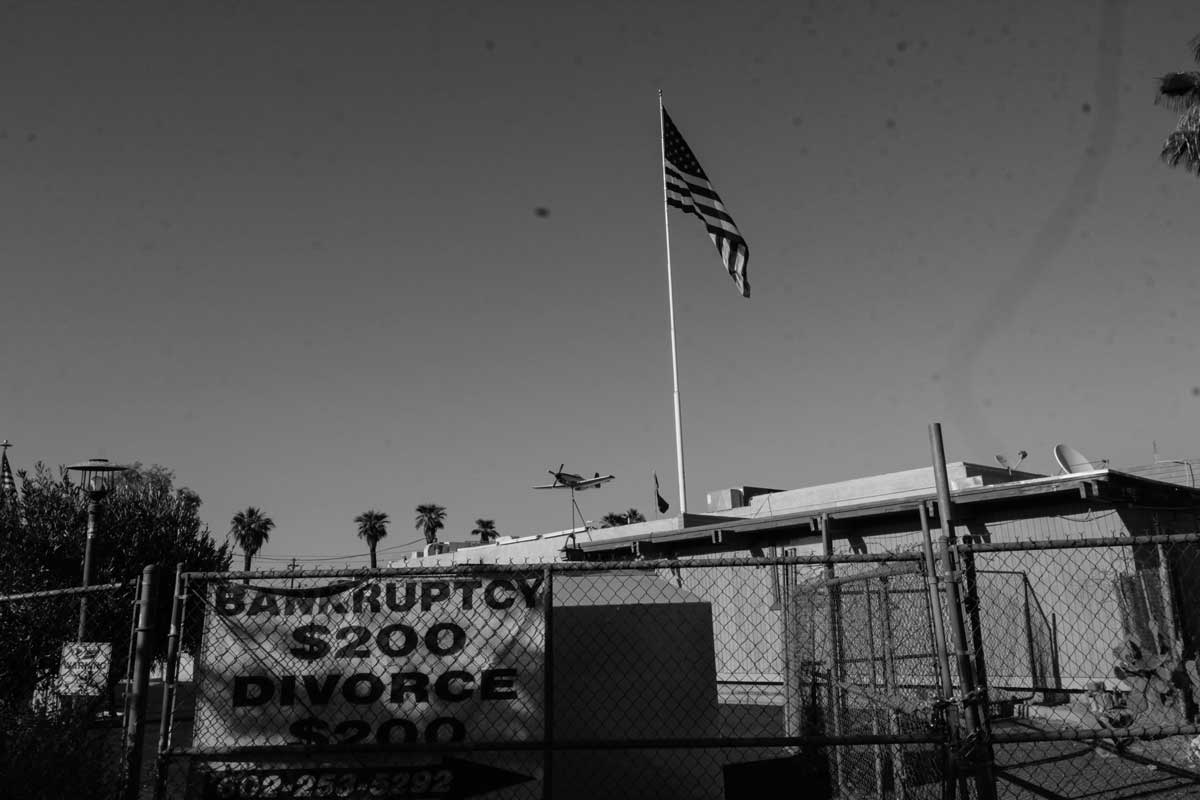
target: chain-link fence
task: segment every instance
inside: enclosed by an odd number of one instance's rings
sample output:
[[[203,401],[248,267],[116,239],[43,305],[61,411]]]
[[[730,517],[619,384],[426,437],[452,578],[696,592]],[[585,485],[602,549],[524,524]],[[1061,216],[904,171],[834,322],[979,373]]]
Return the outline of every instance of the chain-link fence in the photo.
[[[1197,796],[1197,643],[1200,639],[1200,534],[1014,543],[976,541],[898,552],[415,568],[304,573],[191,574],[179,592],[177,666],[167,671],[170,725],[161,743],[159,796],[199,798],[381,797],[600,798],[760,798],[766,786],[789,786],[807,798],[1180,797]]]
[[[879,616],[879,665],[873,687],[859,694],[838,684],[843,712],[836,727],[823,722],[829,713],[810,698],[833,693],[827,655],[819,663],[784,641],[800,641],[803,591],[796,577],[819,564],[818,559],[787,558],[493,566],[324,572],[281,578],[276,574],[187,575],[179,630],[198,644],[190,678],[174,685],[175,711],[163,759],[165,795],[184,797],[334,796],[353,797],[463,796],[713,798],[758,796],[764,773],[831,787],[835,753],[874,764],[885,758],[889,788],[901,779],[913,786],[940,779],[939,743],[946,734],[930,717],[929,669],[910,666],[917,654],[894,642],[899,658],[884,657],[887,636],[908,639],[910,607],[927,611],[927,595],[913,596],[904,576],[871,591],[869,614]],[[869,667],[848,665],[844,684],[868,682]],[[857,565],[888,567],[895,558],[848,556]],[[842,783],[850,788],[860,776],[847,766]],[[928,629],[918,650],[930,661]],[[882,611],[886,602],[898,609],[894,622]],[[847,664],[871,660],[855,651]]]
[[[78,588],[0,595],[0,783],[2,796],[13,798],[50,798],[73,797],[115,798],[121,790],[124,763],[122,727],[127,717],[137,590],[133,584],[112,584]]]
[[[977,666],[986,683],[992,708],[991,739],[1000,796],[1051,796],[1112,798],[1137,796],[1200,797],[1200,674],[1196,671],[1200,643],[1200,535],[1172,534],[1029,542],[966,541],[958,547],[967,587],[979,600],[967,619],[970,637],[976,644]]]

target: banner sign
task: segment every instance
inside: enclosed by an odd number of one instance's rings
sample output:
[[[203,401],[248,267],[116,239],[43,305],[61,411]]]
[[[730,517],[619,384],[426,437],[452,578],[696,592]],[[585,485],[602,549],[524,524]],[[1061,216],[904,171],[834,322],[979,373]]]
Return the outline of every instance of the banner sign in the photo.
[[[227,770],[206,772],[201,797],[205,800],[255,800],[259,798],[274,800],[302,800],[306,798],[334,797],[352,800],[375,800],[401,798],[435,798],[453,800],[491,792],[531,780],[528,776],[491,766],[457,759],[448,759],[441,763],[400,767],[390,766],[347,768],[298,769],[292,768]]]
[[[64,695],[95,697],[101,696],[106,686],[112,660],[112,644],[107,642],[76,642],[63,644],[59,676],[59,692]]]
[[[210,583],[197,671],[197,695],[193,747],[200,750],[249,746],[536,740],[543,734],[545,611],[542,574],[508,574],[371,580],[292,589],[225,582]]]

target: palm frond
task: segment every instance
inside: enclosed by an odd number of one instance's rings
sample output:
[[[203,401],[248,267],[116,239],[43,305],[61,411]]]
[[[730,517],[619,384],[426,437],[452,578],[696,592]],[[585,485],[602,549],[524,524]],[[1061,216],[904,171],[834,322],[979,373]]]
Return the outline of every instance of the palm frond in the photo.
[[[1161,153],[1162,160],[1174,168],[1182,165],[1185,170],[1200,176],[1200,130],[1177,130],[1171,134],[1164,143]]]
[[[1167,73],[1159,79],[1156,103],[1180,111],[1200,105],[1200,72],[1189,72],[1181,73]]]
[[[1200,35],[1198,35],[1189,40],[1189,48],[1191,49],[1193,58],[1200,65]]]
[[[1200,130],[1200,106],[1195,106],[1188,109],[1182,113],[1177,121],[1175,131],[1180,131],[1184,132],[1189,131]]]

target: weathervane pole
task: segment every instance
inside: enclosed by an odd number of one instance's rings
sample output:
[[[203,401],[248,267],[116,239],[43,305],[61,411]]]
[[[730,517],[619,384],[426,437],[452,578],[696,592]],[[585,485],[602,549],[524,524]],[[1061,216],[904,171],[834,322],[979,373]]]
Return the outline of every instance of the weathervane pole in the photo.
[[[662,93],[661,88],[658,92],[660,127],[660,144],[662,160],[660,167],[660,173],[663,183],[663,204],[666,241],[666,258],[668,285],[670,336],[673,377],[673,389],[679,496],[680,515],[686,514],[686,491],[681,416],[681,407],[678,371],[674,314],[669,223],[669,211],[665,167],[665,133],[663,123],[663,110]]]

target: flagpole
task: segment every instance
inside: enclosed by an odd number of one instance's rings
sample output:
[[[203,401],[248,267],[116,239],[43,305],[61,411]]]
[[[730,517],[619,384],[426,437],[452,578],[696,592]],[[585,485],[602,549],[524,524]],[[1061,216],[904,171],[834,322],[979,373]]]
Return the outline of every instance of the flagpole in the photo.
[[[679,495],[679,507],[681,516],[686,514],[686,491],[681,416],[681,407],[677,358],[672,279],[669,218],[667,199],[667,189],[665,169],[665,133],[663,125],[663,106],[661,88],[658,93],[660,126],[660,146],[662,162],[660,166],[660,173],[663,183],[663,203],[666,244],[666,258],[668,285],[670,336],[673,377],[673,388]]]

